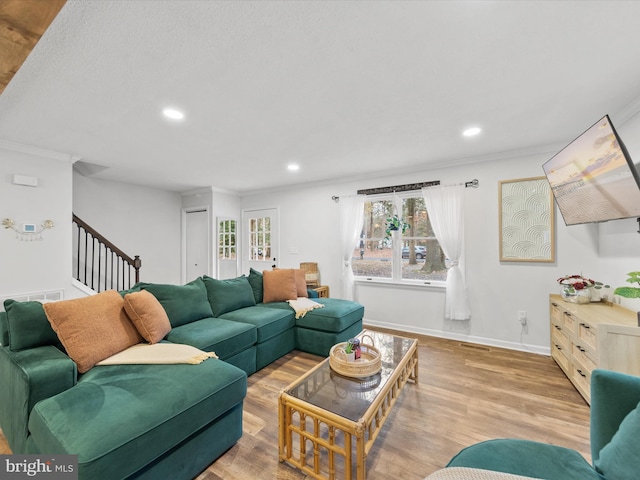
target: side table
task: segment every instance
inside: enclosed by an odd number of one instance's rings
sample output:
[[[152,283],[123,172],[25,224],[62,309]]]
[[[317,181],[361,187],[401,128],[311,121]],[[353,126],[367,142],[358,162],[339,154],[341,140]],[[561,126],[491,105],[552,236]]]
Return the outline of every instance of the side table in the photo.
[[[319,286],[311,289],[318,293],[318,297],[321,298],[328,298],[329,296],[329,286]]]

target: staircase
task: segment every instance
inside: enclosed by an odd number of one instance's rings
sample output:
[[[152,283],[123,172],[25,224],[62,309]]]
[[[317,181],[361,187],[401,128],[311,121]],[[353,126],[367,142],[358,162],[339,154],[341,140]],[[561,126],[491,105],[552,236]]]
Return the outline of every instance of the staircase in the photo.
[[[113,289],[118,290],[130,289],[135,283],[139,282],[139,273],[141,266],[141,260],[137,255],[132,258],[126,254],[84,221],[73,213],[73,246],[74,250],[73,259],[73,278],[95,292]]]

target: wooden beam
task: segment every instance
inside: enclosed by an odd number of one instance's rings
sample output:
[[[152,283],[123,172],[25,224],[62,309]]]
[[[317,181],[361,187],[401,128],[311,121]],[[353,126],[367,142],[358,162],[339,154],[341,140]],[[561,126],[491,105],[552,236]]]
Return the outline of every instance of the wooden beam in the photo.
[[[58,13],[65,4],[66,0],[1,0],[0,5],[0,94],[2,93]]]

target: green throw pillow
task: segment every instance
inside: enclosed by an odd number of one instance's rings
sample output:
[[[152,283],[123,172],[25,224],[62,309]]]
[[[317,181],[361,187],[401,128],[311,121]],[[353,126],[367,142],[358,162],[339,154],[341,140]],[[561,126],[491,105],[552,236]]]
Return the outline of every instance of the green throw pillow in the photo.
[[[248,280],[251,286],[256,304],[263,302],[263,277],[262,273],[250,267],[250,273],[248,277]]]
[[[52,328],[48,320],[41,303],[36,301],[19,302],[12,299],[7,299],[4,303],[4,307],[7,314],[9,338],[9,346],[12,351],[17,351],[45,345],[55,345],[59,343],[58,337]]]
[[[172,327],[175,327],[205,318],[213,317],[213,313],[210,306],[207,296],[207,291],[202,278],[197,279],[183,286],[168,284],[141,284],[143,290],[146,290],[153,294],[164,308],[170,321]]]
[[[131,288],[119,291],[117,292],[124,298],[127,294],[132,293],[140,292],[143,288],[144,287],[151,284],[139,282],[132,286]]]
[[[205,276],[203,277],[207,292],[209,301],[215,317],[219,317],[225,313],[251,306],[256,304],[252,288],[247,278],[244,275],[233,279],[220,280]]]
[[[607,445],[600,451],[599,458],[595,462],[596,469],[605,476],[607,480],[636,480],[640,471],[640,451],[637,445],[638,438],[640,434],[640,403],[638,406],[627,415],[621,423],[618,430]]]

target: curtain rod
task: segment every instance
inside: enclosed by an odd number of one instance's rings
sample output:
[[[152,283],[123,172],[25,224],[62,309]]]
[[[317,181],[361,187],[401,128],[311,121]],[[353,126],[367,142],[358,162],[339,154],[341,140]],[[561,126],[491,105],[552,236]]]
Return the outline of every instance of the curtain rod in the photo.
[[[394,193],[400,191],[411,191],[440,185],[440,181],[433,181],[431,182],[427,182],[412,184],[400,185],[393,187],[383,187],[357,191],[358,195],[367,195],[385,193]],[[465,188],[479,188],[479,182],[476,178],[472,180],[464,183]],[[330,197],[334,202],[338,203],[340,199],[339,195]],[[447,186],[462,185],[462,183],[458,183],[460,184],[444,185]]]

